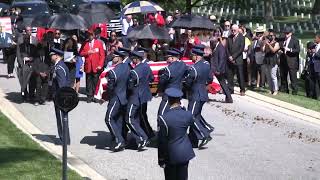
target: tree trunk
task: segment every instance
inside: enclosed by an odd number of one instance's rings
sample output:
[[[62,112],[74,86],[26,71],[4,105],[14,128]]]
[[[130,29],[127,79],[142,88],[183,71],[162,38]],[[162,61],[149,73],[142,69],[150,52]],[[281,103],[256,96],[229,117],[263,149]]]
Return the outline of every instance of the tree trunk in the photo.
[[[264,0],[265,8],[265,20],[268,21],[272,21],[274,20],[273,13],[272,0]]]
[[[315,1],[312,12],[314,13],[312,14],[320,14],[320,0],[315,0]]]
[[[192,10],[192,0],[186,0],[186,13],[191,14]]]

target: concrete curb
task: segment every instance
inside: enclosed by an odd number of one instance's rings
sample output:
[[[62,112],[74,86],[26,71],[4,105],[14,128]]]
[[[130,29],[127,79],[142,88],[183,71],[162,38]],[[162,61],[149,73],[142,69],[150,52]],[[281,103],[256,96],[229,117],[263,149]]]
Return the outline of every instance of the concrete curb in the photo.
[[[312,110],[308,109],[292,104],[263,95],[260,94],[249,90],[246,91],[246,96],[241,96],[241,99],[242,98],[260,105],[263,105],[270,108],[271,109],[293,116],[312,123],[319,124],[320,126],[320,113]],[[239,93],[240,89],[235,87],[235,91]]]
[[[44,134],[43,132],[36,127],[29,121],[25,118],[21,112],[17,110],[15,106],[5,98],[5,94],[3,93],[1,89],[0,90],[0,108],[3,114],[7,116],[10,120],[13,123],[22,131],[27,135],[34,141],[36,142],[54,156],[60,160],[62,160],[62,146],[56,145],[52,143],[48,143],[53,141],[48,136],[47,138],[49,142],[41,141],[31,135],[34,134]],[[94,180],[106,180],[105,178],[93,169],[87,164],[83,161],[69,152],[68,153],[68,167],[73,170],[77,172],[80,176]]]

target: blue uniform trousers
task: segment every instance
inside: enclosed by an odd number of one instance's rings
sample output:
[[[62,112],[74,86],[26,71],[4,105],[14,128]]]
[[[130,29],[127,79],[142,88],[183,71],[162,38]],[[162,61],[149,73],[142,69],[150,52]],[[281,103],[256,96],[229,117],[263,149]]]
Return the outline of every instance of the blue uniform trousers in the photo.
[[[123,133],[124,127],[124,115],[123,110],[124,106],[122,105],[117,97],[113,98],[109,101],[105,118],[105,121],[112,135],[114,136],[116,143],[124,143]]]
[[[137,143],[141,142],[139,141],[147,140],[148,138],[148,137],[140,125],[141,117],[141,107],[140,105],[136,105],[131,103],[129,103],[127,107],[127,115],[126,122],[129,126]]]
[[[188,166],[189,162],[185,162],[187,163],[176,164],[172,165],[173,164],[166,164],[165,168],[164,169],[165,176],[165,180],[187,180],[188,178]]]
[[[205,121],[201,114],[202,109],[205,102],[203,101],[197,101],[191,100],[193,101],[189,101],[188,107],[188,111],[190,111],[193,115],[195,119],[195,122],[192,128],[192,130],[195,134],[198,140],[201,140],[209,137],[211,132],[213,131],[213,127]]]

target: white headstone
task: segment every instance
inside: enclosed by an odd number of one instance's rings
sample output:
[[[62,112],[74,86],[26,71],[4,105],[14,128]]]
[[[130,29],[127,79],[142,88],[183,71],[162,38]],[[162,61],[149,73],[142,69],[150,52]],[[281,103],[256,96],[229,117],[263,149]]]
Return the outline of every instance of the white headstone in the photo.
[[[249,22],[249,27],[252,28],[252,22]]]
[[[301,18],[304,18],[304,13],[301,13]]]
[[[294,16],[297,17],[297,12],[294,12]]]

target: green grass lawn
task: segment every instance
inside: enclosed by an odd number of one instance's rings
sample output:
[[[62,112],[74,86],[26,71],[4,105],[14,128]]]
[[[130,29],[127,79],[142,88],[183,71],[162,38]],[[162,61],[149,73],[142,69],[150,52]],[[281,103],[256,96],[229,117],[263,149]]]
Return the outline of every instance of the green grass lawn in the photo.
[[[61,179],[61,172],[62,166],[60,161],[50,154],[17,128],[0,112],[0,179],[3,180],[57,180]],[[83,179],[73,171],[69,170],[68,175],[68,179],[77,180]]]
[[[304,86],[304,82],[303,80],[299,80],[299,86],[298,95],[295,95],[284,93],[279,92],[279,94],[275,96],[270,94],[269,94],[267,89],[263,89],[262,91],[255,91],[258,92],[269,97],[270,97],[286,102],[293,104],[309,109],[319,112],[320,112],[320,100],[317,100],[309,98],[306,97]]]

